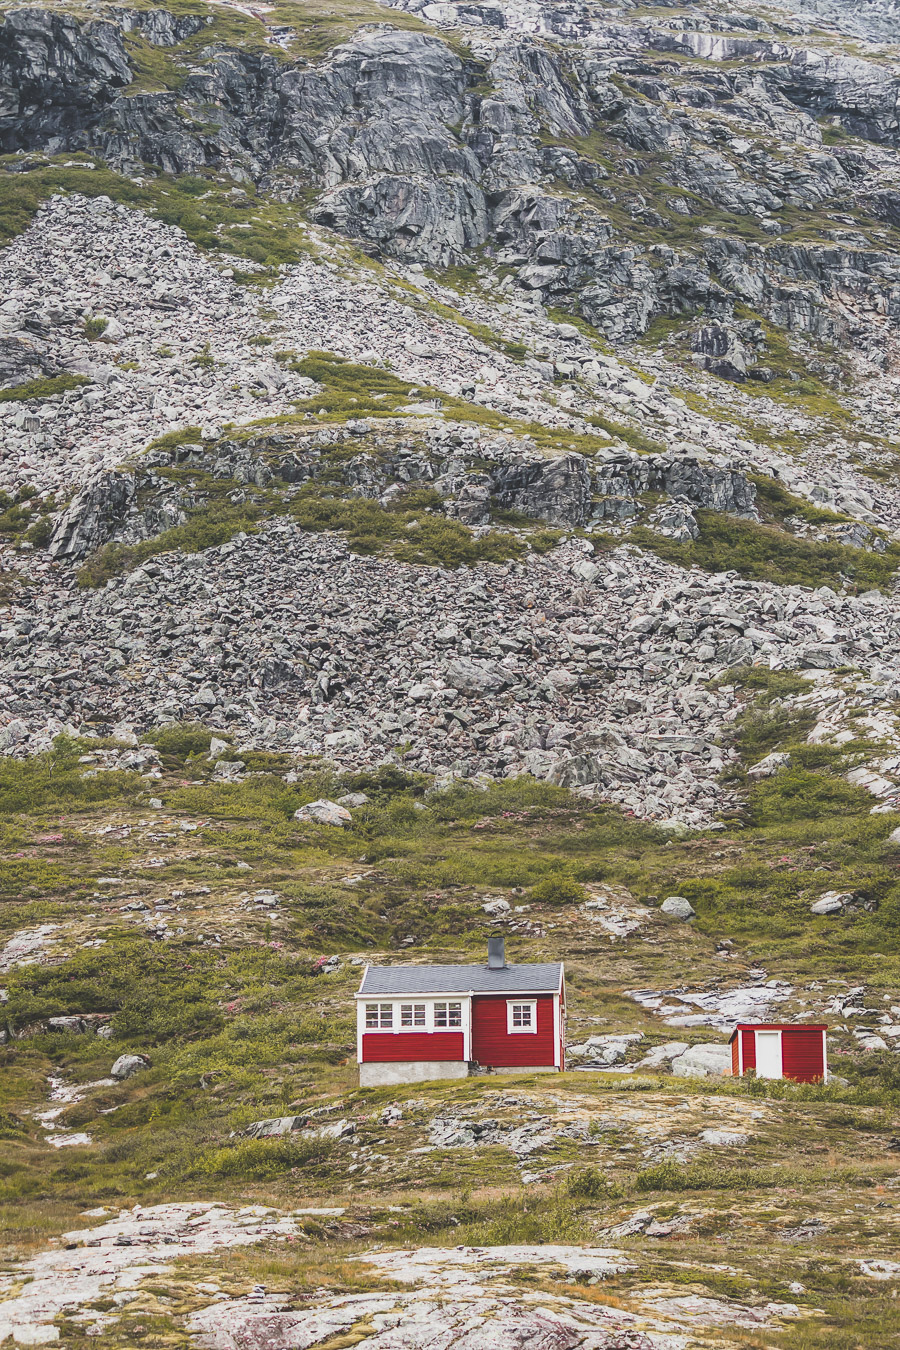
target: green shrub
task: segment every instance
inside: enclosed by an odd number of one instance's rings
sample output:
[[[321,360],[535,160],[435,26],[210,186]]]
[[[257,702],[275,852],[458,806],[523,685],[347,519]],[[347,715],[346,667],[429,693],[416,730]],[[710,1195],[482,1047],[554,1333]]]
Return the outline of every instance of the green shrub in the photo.
[[[731,684],[754,691],[758,702],[767,703],[777,698],[781,699],[809,691],[812,685],[797,672],[790,670],[772,670],[766,665],[733,667],[713,682],[712,687],[719,687],[725,684]]]
[[[583,886],[572,877],[561,874],[547,876],[529,890],[529,901],[556,906],[581,903],[588,897]]]
[[[202,440],[202,429],[198,426],[189,426],[184,428],[168,432],[150,442],[145,449],[152,450],[176,448],[185,444],[200,444]]]
[[[269,1180],[301,1169],[305,1172],[321,1170],[330,1162],[335,1152],[335,1145],[329,1140],[296,1138],[289,1135],[270,1139],[247,1139],[237,1144],[204,1151],[191,1169],[193,1173],[204,1177],[229,1178],[244,1180]]]
[[[191,364],[195,365],[203,369],[211,369],[215,367],[216,363],[211,353],[209,341],[207,342],[199,353],[190,358]]]
[[[219,501],[197,510],[186,523],[133,545],[111,542],[88,558],[77,574],[78,584],[90,588],[102,587],[112,578],[137,567],[150,558],[168,552],[196,553],[225,543],[240,532],[254,533],[265,510],[250,504],[235,506]]]
[[[642,1192],[702,1190],[745,1190],[778,1184],[778,1172],[774,1169],[764,1173],[761,1169],[745,1168],[732,1168],[701,1163],[683,1164],[670,1158],[638,1171],[635,1182],[637,1190]]]
[[[803,740],[816,721],[815,715],[807,710],[780,708],[774,711],[762,708],[748,710],[740,719],[737,738],[737,745],[744,763],[753,764],[771,751],[787,742]]]
[[[120,932],[102,948],[78,950],[63,966],[22,967],[10,975],[7,1014],[15,1024],[41,1017],[89,1012],[111,1012],[115,1031],[132,1042],[153,1045],[176,1038],[186,1040],[211,1034],[223,1025],[224,1017],[216,1002],[212,980],[217,959],[213,953],[183,950]]]
[[[143,786],[137,772],[101,770],[90,778],[84,777],[78,758],[84,751],[86,743],[66,736],[57,736],[50,750],[23,760],[0,756],[0,813],[35,811],[50,804],[63,803],[69,806],[131,796]]]
[[[754,784],[749,793],[749,809],[752,822],[757,825],[774,825],[789,821],[812,820],[838,814],[869,815],[871,799],[864,789],[847,783],[844,779],[791,766],[783,770],[773,777]]]
[[[595,1200],[609,1197],[614,1193],[615,1189],[608,1177],[596,1167],[584,1167],[570,1173],[566,1183],[568,1194],[576,1198]]]
[[[492,1246],[512,1244],[571,1243],[590,1241],[592,1235],[588,1225],[580,1216],[571,1199],[563,1194],[558,1194],[550,1201],[539,1202],[527,1197],[502,1196],[493,1206],[490,1217],[466,1227],[459,1235],[469,1246]]]
[[[190,756],[208,753],[213,735],[221,737],[222,733],[212,731],[201,723],[186,723],[180,722],[165,725],[150,732],[145,738],[150,744],[154,745],[161,755],[170,755],[183,762]]]
[[[88,339],[92,341],[100,338],[107,328],[109,324],[109,320],[104,317],[89,317],[84,322],[84,332]]]

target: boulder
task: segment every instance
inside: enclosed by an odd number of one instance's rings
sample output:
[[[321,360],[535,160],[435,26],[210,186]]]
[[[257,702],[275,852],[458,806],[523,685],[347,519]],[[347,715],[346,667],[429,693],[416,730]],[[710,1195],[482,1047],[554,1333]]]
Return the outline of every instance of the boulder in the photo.
[[[123,1054],[116,1060],[111,1068],[110,1073],[113,1078],[122,1081],[131,1077],[150,1066],[150,1062],[146,1057],[132,1054]]]
[[[509,675],[495,662],[479,661],[464,657],[453,660],[448,664],[445,677],[448,684],[459,692],[477,695],[489,694],[501,690],[509,681]]]
[[[811,914],[819,916],[837,914],[843,912],[846,902],[852,898],[851,893],[841,893],[830,891],[825,893],[816,901],[810,905]]]
[[[77,1016],[62,1016],[50,1018],[47,1023],[50,1032],[82,1034],[89,1028],[83,1017]]]
[[[686,921],[693,919],[696,913],[693,907],[686,898],[678,896],[670,896],[665,899],[660,907],[662,912],[672,917]]]
[[[294,814],[294,819],[301,822],[347,828],[352,822],[352,815],[345,807],[336,802],[325,799],[319,799],[298,809]]]

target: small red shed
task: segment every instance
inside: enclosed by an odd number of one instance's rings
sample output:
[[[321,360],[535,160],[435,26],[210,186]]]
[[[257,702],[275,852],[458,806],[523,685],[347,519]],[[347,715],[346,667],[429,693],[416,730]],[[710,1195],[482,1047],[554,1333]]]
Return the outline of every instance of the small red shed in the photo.
[[[779,1079],[784,1078],[802,1082],[827,1081],[828,1073],[827,1062],[826,1025],[768,1023],[762,1024],[739,1023],[731,1036],[732,1076],[742,1076],[752,1068],[760,1078]]]
[[[503,938],[490,938],[487,965],[378,967],[367,966],[357,996],[357,1050],[361,1086],[427,1081],[431,1079],[464,1077],[481,1068],[496,1072],[561,1071],[565,1068],[565,989],[562,963],[506,965]]]

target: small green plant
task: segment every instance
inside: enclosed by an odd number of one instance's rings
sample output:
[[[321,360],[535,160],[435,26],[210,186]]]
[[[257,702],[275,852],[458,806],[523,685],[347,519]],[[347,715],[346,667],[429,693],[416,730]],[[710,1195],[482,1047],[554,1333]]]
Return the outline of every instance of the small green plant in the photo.
[[[210,343],[207,341],[199,353],[190,358],[192,364],[201,368],[209,370],[215,367],[216,363],[211,353],[210,347]]]
[[[91,341],[95,341],[102,337],[109,325],[108,318],[98,316],[85,319],[84,324],[84,328],[85,336]]]
[[[173,449],[185,444],[198,444],[202,442],[202,428],[194,425],[168,432],[150,442],[146,448],[148,451],[164,449]]]

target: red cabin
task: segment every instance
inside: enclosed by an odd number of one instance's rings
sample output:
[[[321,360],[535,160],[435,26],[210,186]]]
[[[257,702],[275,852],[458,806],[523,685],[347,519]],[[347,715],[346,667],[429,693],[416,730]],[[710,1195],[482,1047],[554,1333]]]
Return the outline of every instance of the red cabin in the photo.
[[[828,1071],[827,1064],[826,1025],[762,1024],[739,1023],[731,1037],[732,1076],[742,1076],[752,1068],[760,1078],[780,1079],[784,1078],[802,1082],[827,1081]]]
[[[501,1072],[560,1072],[565,1068],[565,995],[562,963],[506,965],[503,938],[490,938],[487,965],[379,967],[367,966],[357,996],[357,1052],[362,1086],[464,1077],[480,1069]]]

